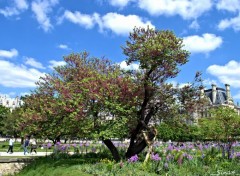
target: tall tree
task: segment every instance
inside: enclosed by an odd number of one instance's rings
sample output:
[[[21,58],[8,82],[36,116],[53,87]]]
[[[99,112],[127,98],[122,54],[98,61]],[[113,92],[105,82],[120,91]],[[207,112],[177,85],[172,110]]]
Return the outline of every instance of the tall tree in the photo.
[[[146,147],[147,143],[146,138],[150,142],[156,135],[155,129],[151,127],[150,122],[164,118],[164,114],[168,114],[172,108],[172,103],[176,102],[175,96],[178,96],[178,91],[171,85],[166,83],[167,79],[176,77],[179,72],[179,67],[187,62],[189,53],[183,49],[182,39],[178,38],[170,31],[160,31],[152,29],[135,28],[131,34],[123,50],[124,54],[128,57],[126,62],[129,64],[136,62],[140,65],[140,70],[125,71],[120,68],[119,65],[111,63],[109,60],[90,57],[86,51],[79,54],[72,54],[64,58],[65,66],[56,67],[53,74],[49,74],[44,77],[37,83],[38,87],[30,96],[25,98],[24,112],[21,124],[25,133],[38,133],[48,137],[57,138],[64,135],[75,135],[101,139],[111,151],[115,160],[119,161],[120,157],[117,149],[110,139],[113,138],[121,138],[125,137],[130,138],[130,144],[125,157],[130,157],[141,152]]]
[[[141,152],[147,145],[145,139],[142,137],[140,137],[143,131],[148,131],[149,123],[150,121],[159,110],[159,105],[155,98],[156,96],[164,85],[165,82],[170,78],[176,77],[179,72],[179,66],[185,64],[190,53],[183,49],[183,44],[182,39],[175,36],[173,32],[169,31],[161,31],[148,28],[135,28],[130,35],[129,39],[126,43],[126,46],[122,48],[124,53],[127,57],[127,63],[130,64],[134,62],[138,62],[141,70],[141,81],[140,83],[142,86],[144,94],[142,101],[137,114],[137,124],[131,133],[130,144],[127,152],[125,157],[130,157]],[[155,134],[149,130],[149,138],[153,139],[156,134]]]

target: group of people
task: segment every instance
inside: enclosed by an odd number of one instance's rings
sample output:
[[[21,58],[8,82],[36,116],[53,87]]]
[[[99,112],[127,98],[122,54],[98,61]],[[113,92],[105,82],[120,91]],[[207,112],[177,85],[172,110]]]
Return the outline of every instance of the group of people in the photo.
[[[37,154],[36,148],[37,150],[37,143],[35,138],[34,140],[34,138],[30,140],[28,137],[26,137],[23,144],[24,155],[26,155],[28,152],[29,154],[28,149],[30,145],[30,153],[34,152],[33,151]],[[14,142],[13,137],[10,137],[9,142],[9,147],[7,153],[8,153],[12,154],[13,152],[13,146]]]

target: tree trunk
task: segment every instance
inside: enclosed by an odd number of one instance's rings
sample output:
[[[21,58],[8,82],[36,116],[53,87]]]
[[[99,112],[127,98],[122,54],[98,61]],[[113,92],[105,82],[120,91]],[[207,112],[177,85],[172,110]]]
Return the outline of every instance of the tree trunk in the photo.
[[[21,137],[21,144],[25,143],[24,142],[24,137]]]
[[[116,162],[119,162],[121,158],[120,157],[119,153],[117,149],[114,145],[111,140],[107,139],[104,139],[103,141],[105,145],[106,145],[111,152],[113,157]]]
[[[125,155],[126,157],[127,158],[131,158],[129,157],[136,155],[134,154],[138,154],[140,153],[144,150],[147,145],[146,141],[144,140],[143,140],[140,142],[136,145],[137,144],[130,146],[129,147]]]
[[[140,120],[137,126],[134,131],[133,131],[131,136],[130,143],[129,147],[125,155],[128,158],[136,154],[138,154],[144,150],[147,145],[147,144],[144,138],[138,139],[137,141],[137,136],[144,130],[150,129],[149,128],[147,125],[149,122],[154,113],[154,109],[151,109],[146,116],[145,119],[143,118],[143,114],[140,118],[145,120]],[[156,136],[155,132],[151,131],[150,130],[148,134],[149,140],[154,140],[152,139]]]
[[[231,156],[231,151],[233,143],[234,142],[228,142],[227,147],[227,154],[229,160]]]

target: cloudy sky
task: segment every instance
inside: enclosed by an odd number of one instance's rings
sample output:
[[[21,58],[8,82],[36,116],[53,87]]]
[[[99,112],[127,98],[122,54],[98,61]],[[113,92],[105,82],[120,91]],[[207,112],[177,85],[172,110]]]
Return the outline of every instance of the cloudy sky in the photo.
[[[88,51],[92,56],[101,57],[105,57],[117,63],[121,63],[122,67],[126,66],[123,62],[125,57],[122,53],[121,46],[124,46],[130,32],[134,26],[150,27],[162,30],[173,30],[177,36],[183,38],[186,49],[190,51],[191,55],[187,64],[183,66],[179,77],[171,81],[183,84],[192,81],[196,71],[200,71],[203,73],[204,83],[207,88],[211,88],[211,84],[214,83],[223,88],[226,83],[230,84],[233,98],[235,102],[240,101],[240,49],[238,44],[240,37],[240,0],[0,0],[0,95],[6,94],[11,97],[20,96],[35,88],[35,83],[39,77],[47,73],[52,72],[53,67],[59,65],[64,64],[62,57],[74,52]]]

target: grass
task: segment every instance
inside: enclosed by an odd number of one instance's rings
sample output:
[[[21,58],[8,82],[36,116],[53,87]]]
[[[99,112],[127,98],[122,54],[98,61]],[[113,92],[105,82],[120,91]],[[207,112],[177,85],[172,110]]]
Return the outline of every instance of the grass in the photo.
[[[169,165],[169,170],[159,170],[159,172],[152,168],[154,164],[151,162],[146,165],[143,165],[142,161],[134,163],[129,163],[125,161],[121,168],[121,163],[116,163],[109,159],[102,157],[96,157],[88,155],[78,155],[70,156],[64,155],[66,156],[58,158],[50,157],[46,157],[38,158],[28,165],[19,173],[15,176],[66,176],[64,175],[73,176],[79,176],[77,175],[86,176],[144,176],[170,175],[173,176],[208,176],[212,174],[225,173],[230,173],[240,174],[240,168],[239,163],[233,162],[224,161],[220,162],[215,162],[208,166],[201,163],[197,163],[185,162],[180,167],[177,163],[173,163]]]
[[[46,176],[59,175],[64,175],[73,176],[77,175],[110,176],[151,176],[163,175],[180,176],[208,176],[212,174],[227,175],[224,173],[230,173],[233,175],[240,175],[240,157],[238,157],[236,152],[233,158],[229,160],[225,157],[222,157],[222,152],[216,147],[208,147],[200,151],[196,146],[193,151],[190,144],[187,148],[179,150],[164,150],[164,147],[157,147],[155,150],[161,158],[158,162],[151,160],[145,165],[143,164],[146,154],[145,152],[140,153],[138,162],[130,163],[123,159],[121,163],[115,163],[112,158],[108,150],[101,150],[101,152],[95,153],[80,154],[69,155],[61,151],[46,157],[36,158],[21,171],[17,176],[40,175]],[[238,146],[234,148],[235,152],[240,150]],[[120,152],[121,156],[124,158],[124,152]],[[164,167],[167,162],[168,166]]]
[[[135,175],[142,176],[157,176],[157,174],[151,173],[142,169],[131,167],[132,168],[126,167],[120,170],[119,163],[115,163],[110,160],[106,159],[99,159],[102,157],[93,157],[93,155],[87,155],[81,155],[69,156],[66,158],[60,158],[58,159],[50,157],[46,157],[37,159],[24,168],[21,172],[16,175],[19,176],[33,176],[31,175],[38,176],[63,176],[67,175],[70,176],[80,176],[78,175],[85,176],[109,176],[113,175],[126,176],[126,175],[131,176]]]

